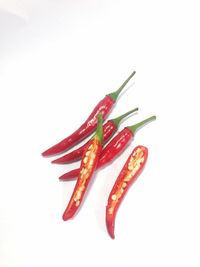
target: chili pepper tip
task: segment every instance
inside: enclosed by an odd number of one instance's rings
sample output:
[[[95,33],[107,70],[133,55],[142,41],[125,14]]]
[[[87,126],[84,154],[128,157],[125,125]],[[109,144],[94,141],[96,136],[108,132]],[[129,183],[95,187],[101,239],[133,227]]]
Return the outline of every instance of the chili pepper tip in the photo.
[[[70,213],[66,212],[65,212],[62,217],[63,220],[66,221],[70,219],[72,218],[70,217],[72,217]]]
[[[115,239],[114,229],[114,225],[111,221],[107,220],[106,219],[106,223],[107,231],[109,235],[112,239]]]

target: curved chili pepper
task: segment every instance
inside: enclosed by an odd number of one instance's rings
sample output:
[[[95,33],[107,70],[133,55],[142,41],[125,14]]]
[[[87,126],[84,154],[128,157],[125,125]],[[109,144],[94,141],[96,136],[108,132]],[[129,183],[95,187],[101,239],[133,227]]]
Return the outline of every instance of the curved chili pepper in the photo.
[[[114,232],[115,220],[117,212],[118,209],[120,205],[128,190],[133,183],[139,175],[143,169],[147,159],[148,155],[148,150],[146,147],[142,146],[137,146],[132,152],[128,158],[119,175],[112,189],[108,198],[108,200],[106,208],[106,222],[107,230],[111,238],[115,238]]]
[[[93,110],[92,112],[85,122],[73,133],[66,138],[42,153],[43,156],[49,156],[57,154],[62,152],[65,151],[78,143],[85,138],[94,131],[97,125],[97,115],[101,112],[104,120],[105,118],[111,110],[117,99],[120,93],[128,82],[134,75],[136,72],[134,71],[126,80],[120,87],[119,89],[105,96],[96,106]]]
[[[156,116],[152,116],[147,119],[140,122],[132,126],[126,127],[115,136],[105,147],[102,151],[98,162],[97,169],[104,166],[114,160],[128,145],[131,140],[134,136],[136,131],[141,127],[147,123],[151,121],[156,119]],[[72,180],[76,179],[80,170],[81,169],[75,169],[71,171],[70,171],[59,177],[59,179],[65,181]]]
[[[136,108],[114,119],[110,120],[107,121],[103,126],[103,134],[104,144],[112,137],[117,130],[122,120],[130,114],[138,110],[138,108]],[[52,161],[52,163],[63,164],[65,164],[73,162],[78,160],[82,157],[83,153],[83,152],[89,141],[77,149],[59,158]]]
[[[67,220],[73,217],[81,203],[86,192],[88,186],[91,180],[97,164],[102,147],[103,137],[103,132],[102,123],[103,119],[101,114],[99,114],[98,117],[98,124],[96,132],[94,137],[88,142],[87,146],[84,151],[83,156],[81,163],[80,171],[77,182],[70,200],[68,205],[63,215],[63,220]]]

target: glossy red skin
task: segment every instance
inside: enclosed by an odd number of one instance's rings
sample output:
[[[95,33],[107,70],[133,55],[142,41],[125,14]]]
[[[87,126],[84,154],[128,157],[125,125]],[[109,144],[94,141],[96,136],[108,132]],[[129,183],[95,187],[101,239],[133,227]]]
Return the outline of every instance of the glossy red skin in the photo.
[[[43,156],[49,156],[57,154],[67,150],[78,143],[89,135],[96,129],[97,123],[97,116],[100,112],[101,113],[103,117],[104,120],[111,110],[115,102],[111,97],[107,95],[99,102],[93,110],[92,112],[85,122],[73,133],[69,136],[47,150],[42,153]]]
[[[122,151],[126,148],[133,136],[133,133],[127,128],[125,128],[117,134],[107,145],[103,150],[100,156],[99,162],[98,163],[97,168],[100,168],[106,165],[111,162],[118,156],[119,156]]]
[[[96,145],[97,149],[95,155],[95,156],[91,169],[87,171],[87,173],[81,177],[81,172],[79,173],[76,185],[72,194],[71,198],[67,207],[63,215],[63,220],[65,220],[65,221],[72,218],[75,214],[80,206],[86,192],[89,184],[92,179],[93,174],[96,168],[100,153],[102,148],[100,140],[96,138],[95,138],[89,141],[83,155],[83,157],[81,163],[80,171],[87,166],[89,161],[88,161],[85,165],[83,161],[89,148],[92,143],[96,142]],[[74,200],[74,198],[82,185],[83,185],[83,182],[84,178],[87,174],[88,175],[88,179],[87,177],[85,184],[84,182],[84,189],[80,192],[82,192],[81,198],[79,199],[80,203],[77,207]]]
[[[81,159],[81,158],[86,147],[89,141],[82,146],[75,150],[53,161],[52,162],[52,163],[63,164],[70,163],[78,160]],[[117,128],[115,124],[112,120],[108,120],[103,126],[103,136],[104,144],[112,137],[115,132],[116,132]]]
[[[127,147],[130,141],[133,137],[134,135],[130,129],[129,128],[125,128],[117,134],[105,147],[102,151],[98,162],[97,169],[106,165],[112,161],[118,156],[119,156],[122,151]],[[73,180],[77,178],[80,171],[80,169],[79,168],[68,172],[61,176],[59,179],[65,181],[69,180]]]
[[[108,233],[113,240],[115,237],[114,232],[115,220],[117,212],[122,201],[127,193],[127,192],[131,186],[133,184],[140,174],[144,167],[148,156],[148,149],[145,147],[141,146],[137,146],[132,152],[128,158],[121,171],[117,179],[116,180],[114,185],[112,189],[108,198],[108,200],[106,208],[106,224]],[[124,188],[122,189],[124,190],[119,200],[117,201],[112,214],[109,214],[109,210],[112,206],[112,195],[116,194],[116,191],[120,189],[120,183],[121,185],[123,181],[128,169],[128,163],[132,155],[138,148],[142,148],[144,155],[144,161],[145,162],[141,163],[140,167],[132,177],[130,181],[128,183],[127,181],[127,186]]]

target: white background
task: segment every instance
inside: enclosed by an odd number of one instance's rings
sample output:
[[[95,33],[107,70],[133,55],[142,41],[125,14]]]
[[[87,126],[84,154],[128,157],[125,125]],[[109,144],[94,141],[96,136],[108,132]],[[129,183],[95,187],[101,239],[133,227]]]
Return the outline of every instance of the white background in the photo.
[[[157,1],[106,0],[64,1],[7,1],[0,0],[0,7],[0,201],[0,266],[4,267],[61,266],[135,266],[139,267],[154,266],[200,266],[199,250],[200,246],[200,202],[199,139],[200,133],[199,124],[200,54],[199,28],[200,22],[198,1]],[[41,152],[75,130],[87,117],[97,102],[106,94],[114,91],[135,68],[137,73],[119,99],[109,118],[114,117],[137,106],[140,110],[137,115],[132,116],[121,125],[120,130],[126,125],[131,125],[151,115],[157,115],[157,120],[139,131],[128,149],[111,165],[97,173],[83,206],[73,220],[62,222],[62,215],[74,186],[74,182],[62,183],[57,180],[60,175],[78,165],[58,166],[50,164],[50,159],[41,158]],[[106,231],[105,222],[105,208],[108,195],[120,169],[133,148],[139,144],[147,146],[149,150],[149,157],[145,170],[130,190],[119,211],[116,221],[115,240],[111,240]]]

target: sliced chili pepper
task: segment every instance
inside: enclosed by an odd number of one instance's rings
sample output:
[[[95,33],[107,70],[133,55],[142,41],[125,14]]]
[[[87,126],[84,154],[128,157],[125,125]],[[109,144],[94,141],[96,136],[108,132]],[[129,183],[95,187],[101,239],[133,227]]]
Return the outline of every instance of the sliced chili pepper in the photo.
[[[101,114],[99,114],[98,117],[98,124],[97,129],[95,135],[90,141],[84,151],[83,156],[81,163],[80,172],[78,176],[78,179],[70,200],[68,205],[63,215],[63,220],[67,220],[73,217],[81,203],[86,192],[89,184],[91,180],[97,164],[102,147],[103,137],[103,132],[102,123],[103,119]]]
[[[120,93],[128,82],[134,75],[136,72],[134,71],[126,80],[120,87],[119,89],[105,96],[96,106],[93,110],[92,112],[85,122],[73,133],[66,138],[42,153],[43,156],[49,156],[57,154],[67,150],[78,143],[85,138],[94,131],[97,125],[97,115],[101,112],[104,120],[107,115],[108,115],[116,101]]]
[[[97,169],[106,165],[111,162],[118,156],[119,156],[122,151],[126,148],[131,140],[134,136],[136,131],[141,127],[147,123],[151,121],[156,119],[156,116],[152,116],[147,119],[140,122],[132,126],[126,127],[115,136],[105,147],[102,151],[98,162]],[[75,169],[71,171],[70,171],[59,177],[59,179],[64,181],[76,179],[80,170],[81,169]]]
[[[108,200],[106,208],[106,222],[107,230],[111,238],[115,238],[114,232],[115,220],[117,212],[118,209],[120,205],[128,190],[133,183],[139,175],[144,167],[145,164],[148,156],[148,150],[146,147],[142,146],[137,146],[132,152],[128,158],[119,175],[112,189],[108,198]]]
[[[103,126],[103,134],[104,144],[112,137],[117,130],[119,126],[119,125],[123,119],[132,113],[138,110],[138,108],[135,108],[124,114],[114,119],[110,120],[107,121]],[[89,141],[77,149],[59,158],[52,161],[52,163],[63,164],[65,164],[73,162],[78,160],[82,157],[83,153],[83,152]]]

